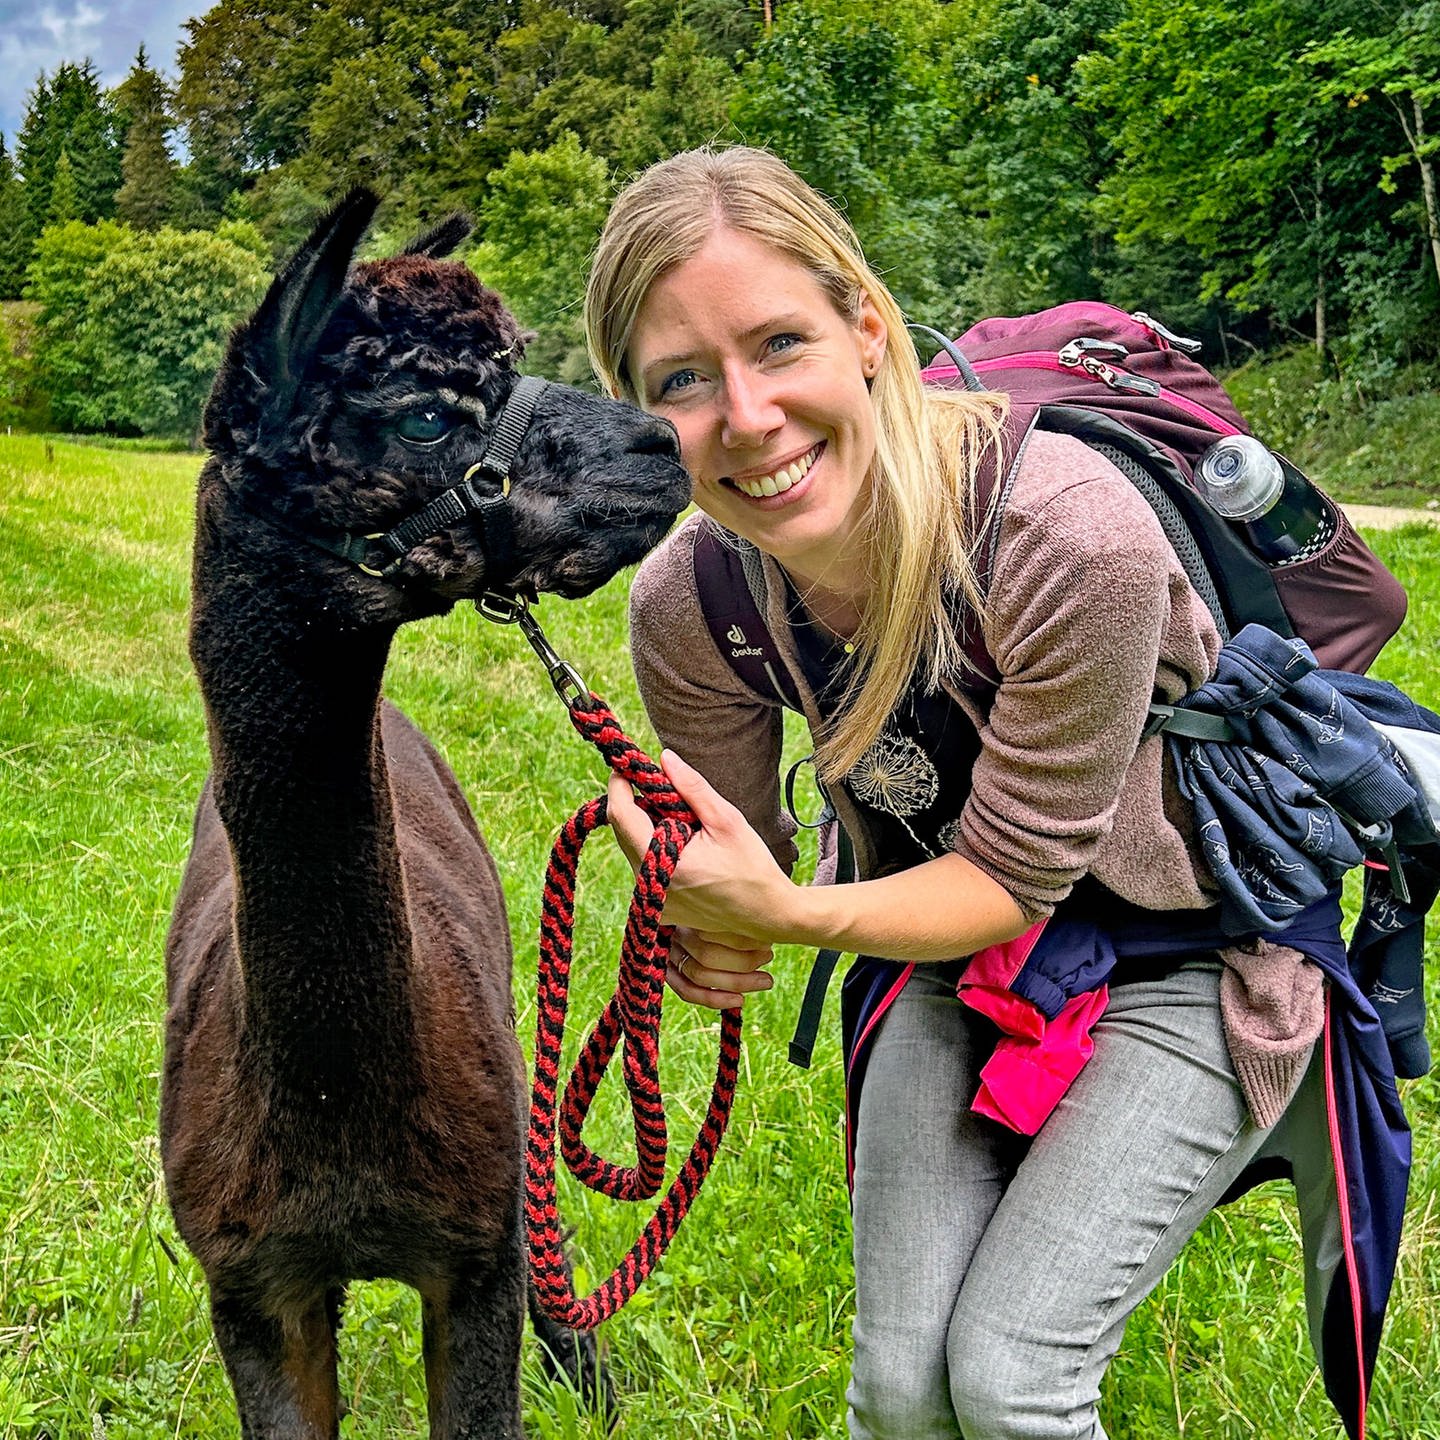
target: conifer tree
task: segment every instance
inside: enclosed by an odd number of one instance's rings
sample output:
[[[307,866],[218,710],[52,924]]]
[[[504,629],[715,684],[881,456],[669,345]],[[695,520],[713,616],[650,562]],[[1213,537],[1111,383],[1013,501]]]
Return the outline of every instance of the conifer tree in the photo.
[[[12,158],[5,145],[4,138],[0,134],[0,299],[14,299],[20,296],[31,248],[31,242],[24,193]]]
[[[172,124],[169,113],[170,94],[164,80],[150,65],[142,43],[127,78],[114,92],[115,110],[126,131],[121,164],[122,183],[114,199],[117,218],[141,230],[157,230],[173,218],[176,200],[177,169],[166,142]]]
[[[121,182],[120,153],[115,112],[101,91],[94,65],[88,59],[80,64],[62,63],[49,79],[42,72],[30,97],[17,148],[20,173],[23,180],[32,236],[50,221],[53,207],[51,193],[62,152],[67,153],[75,190],[75,217],[90,222],[113,215],[115,194]]]
[[[57,226],[82,218],[80,211],[81,201],[78,183],[68,150],[62,150],[54,171],[50,192],[50,202],[44,221],[44,226]]]

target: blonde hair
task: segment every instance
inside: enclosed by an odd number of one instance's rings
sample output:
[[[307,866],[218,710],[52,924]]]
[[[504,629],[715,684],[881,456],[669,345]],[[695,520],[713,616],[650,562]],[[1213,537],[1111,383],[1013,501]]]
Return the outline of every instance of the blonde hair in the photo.
[[[715,229],[724,227],[755,238],[807,269],[846,319],[855,321],[867,296],[883,319],[888,341],[871,389],[876,436],[867,507],[859,532],[868,585],[847,687],[833,721],[817,740],[817,766],[827,780],[845,776],[877,736],[915,677],[932,689],[965,664],[945,595],[958,591],[980,613],[983,607],[970,552],[979,517],[972,513],[976,473],[986,446],[999,444],[1005,402],[998,396],[924,390],[916,350],[897,302],[867,263],[852,227],[828,201],[771,152],[749,147],[685,151],[653,166],[632,182],[614,202],[599,242],[587,287],[584,314],[590,361],[603,388],[639,404],[627,351],[647,290],[657,279],[698,252]]]

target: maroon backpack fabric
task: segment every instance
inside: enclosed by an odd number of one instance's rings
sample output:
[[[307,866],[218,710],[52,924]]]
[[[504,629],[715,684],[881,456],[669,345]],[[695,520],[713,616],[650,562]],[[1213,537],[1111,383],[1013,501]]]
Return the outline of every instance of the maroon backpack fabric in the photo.
[[[1194,464],[1219,437],[1251,432],[1218,380],[1194,358],[1200,343],[1179,337],[1144,312],[1130,314],[1100,302],[1086,300],[1019,317],[997,317],[978,322],[954,343],[972,374],[966,376],[944,352],[922,373],[927,383],[948,387],[980,385],[1009,394],[1014,402],[1041,406],[1041,424],[1070,430],[1114,460],[1116,447],[1135,465],[1116,462],[1155,504],[1135,466],[1146,471],[1165,490],[1204,557],[1232,631],[1255,619],[1281,632],[1265,592],[1273,590],[1295,634],[1306,640],[1324,668],[1364,673],[1403,621],[1407,602],[1403,588],[1365,544],[1339,507],[1325,497],[1334,525],[1333,537],[1314,556],[1272,569],[1252,555],[1231,526],[1216,517],[1190,487]],[[1197,577],[1185,549],[1186,535],[1173,533],[1162,512],[1160,519],[1193,579]]]

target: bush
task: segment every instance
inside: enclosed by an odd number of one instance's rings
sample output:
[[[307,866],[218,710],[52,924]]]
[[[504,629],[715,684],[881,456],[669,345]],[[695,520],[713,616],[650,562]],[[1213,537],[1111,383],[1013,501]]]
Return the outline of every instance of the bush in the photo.
[[[1255,434],[1271,447],[1289,454],[1319,425],[1334,418],[1352,402],[1312,347],[1305,346],[1257,358],[1220,377],[1228,393]]]
[[[38,381],[49,394],[54,423],[63,428],[193,438],[198,428],[201,410],[231,326],[258,303],[267,281],[264,243],[252,226],[232,222],[213,232],[165,230],[146,233],[109,221],[93,225],[72,222],[43,231],[29,274],[27,295],[41,306],[34,343],[34,365]]]
[[[46,428],[49,414],[48,400],[37,384],[32,352],[37,307],[25,301],[0,302],[0,427],[34,431]]]
[[[0,325],[0,428],[8,428],[20,422],[22,410],[21,398],[24,386],[24,364],[14,349],[8,328]]]

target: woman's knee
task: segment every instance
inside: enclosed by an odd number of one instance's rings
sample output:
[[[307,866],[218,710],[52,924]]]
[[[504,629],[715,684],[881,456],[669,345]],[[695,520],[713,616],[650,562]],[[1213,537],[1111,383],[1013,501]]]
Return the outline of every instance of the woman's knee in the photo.
[[[1077,1364],[1071,1346],[1013,1342],[990,1326],[970,1322],[957,1313],[947,1347],[950,1402],[965,1440],[1069,1440],[1099,1435],[1093,1396],[1086,1402],[1077,1392]]]
[[[961,1434],[952,1411],[943,1368],[934,1372],[889,1365],[882,1370],[862,1372],[858,1364],[848,1392],[850,1440],[960,1440]]]
[[[952,1408],[967,1440],[985,1440],[1012,1433],[1003,1427],[1010,1406],[1015,1397],[1009,1382],[1010,1360],[990,1338],[972,1331],[967,1327],[952,1330],[948,1354],[949,1397]]]
[[[949,1404],[943,1322],[937,1328],[921,1325],[906,1327],[896,1318],[893,1323],[867,1326],[859,1316],[853,1332],[854,1345],[851,1378],[847,1395],[851,1440],[960,1440],[960,1432]]]

